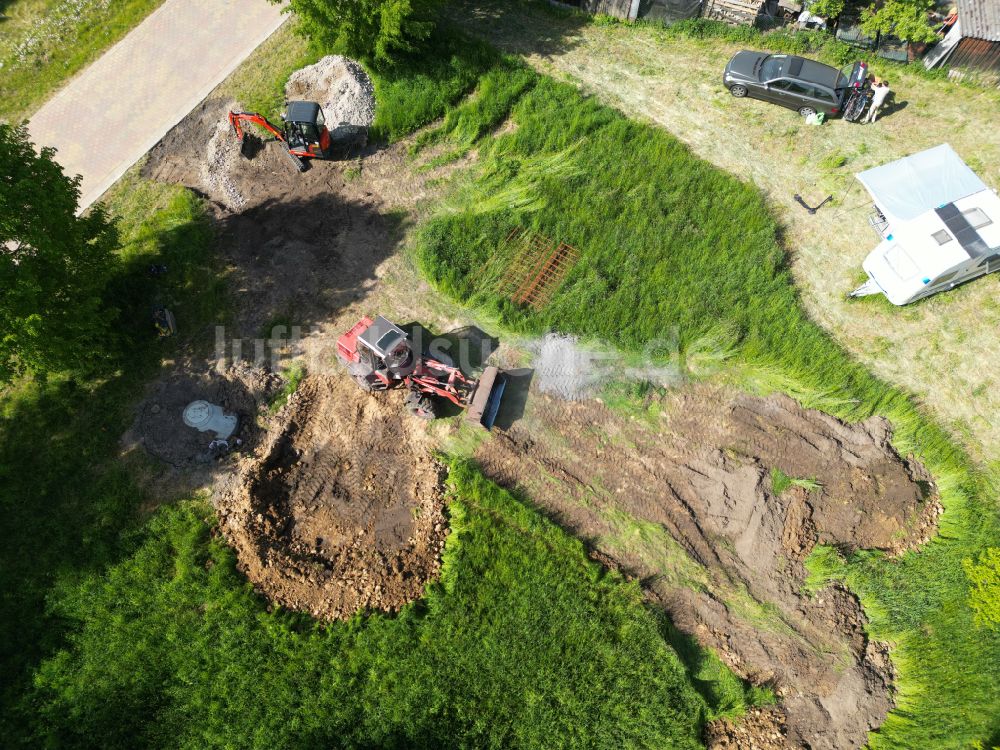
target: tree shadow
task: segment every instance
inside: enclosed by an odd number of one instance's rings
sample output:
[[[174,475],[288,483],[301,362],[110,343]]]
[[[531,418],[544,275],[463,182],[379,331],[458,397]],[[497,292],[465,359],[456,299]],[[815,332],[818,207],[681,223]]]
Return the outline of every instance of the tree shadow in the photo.
[[[590,17],[574,9],[537,3],[483,3],[472,0],[464,0],[453,5],[452,20],[465,31],[487,39],[505,53],[521,55],[539,55],[546,58],[560,56],[576,47],[579,30],[591,23]]]
[[[401,215],[382,213],[369,203],[346,199],[325,188],[321,191],[304,178],[301,193],[308,197],[288,199],[271,198],[240,213],[223,217],[218,224],[221,259],[229,269],[229,312],[226,316],[227,334],[240,339],[255,339],[264,331],[266,322],[279,320],[288,328],[299,327],[304,334],[309,327],[329,320],[349,304],[363,297],[377,280],[376,268],[397,250],[405,224]]]

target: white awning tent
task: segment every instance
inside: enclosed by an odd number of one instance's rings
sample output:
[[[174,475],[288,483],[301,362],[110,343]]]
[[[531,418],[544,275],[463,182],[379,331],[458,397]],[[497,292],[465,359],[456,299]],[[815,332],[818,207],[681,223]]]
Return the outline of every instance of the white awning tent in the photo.
[[[936,209],[988,188],[948,144],[943,144],[887,164],[867,170],[856,175],[890,223],[903,223],[913,220],[930,210]]]

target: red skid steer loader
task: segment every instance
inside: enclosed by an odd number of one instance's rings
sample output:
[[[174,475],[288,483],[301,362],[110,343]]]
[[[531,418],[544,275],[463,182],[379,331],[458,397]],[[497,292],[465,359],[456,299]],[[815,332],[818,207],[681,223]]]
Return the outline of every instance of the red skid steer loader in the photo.
[[[365,317],[337,340],[338,357],[361,388],[370,392],[384,390],[402,385],[409,389],[405,403],[410,414],[425,419],[433,419],[436,415],[435,400],[444,399],[467,411],[467,419],[490,430],[495,422],[506,384],[505,375],[496,367],[487,367],[478,380],[469,379],[456,367],[425,356],[417,356],[405,331],[382,316],[373,319]]]
[[[321,108],[316,102],[294,101],[286,103],[286,110],[282,115],[283,127],[279,129],[262,115],[254,112],[229,112],[228,119],[241,145],[241,154],[247,158],[251,158],[260,140],[247,131],[243,123],[256,125],[268,131],[286,146],[288,154],[300,173],[307,169],[306,158],[331,159],[339,151],[343,152],[355,146],[362,147],[367,144],[367,127],[342,124],[337,126],[332,133],[328,128]]]

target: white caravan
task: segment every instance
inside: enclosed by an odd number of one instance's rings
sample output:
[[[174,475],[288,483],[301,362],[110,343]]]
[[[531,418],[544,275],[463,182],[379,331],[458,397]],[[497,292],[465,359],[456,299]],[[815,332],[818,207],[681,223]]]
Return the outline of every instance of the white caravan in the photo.
[[[862,264],[870,280],[850,294],[856,296],[883,293],[894,305],[903,305],[953,287],[968,280],[1000,269],[1000,200],[946,143],[856,175],[874,200],[874,210],[868,220],[882,240]]]

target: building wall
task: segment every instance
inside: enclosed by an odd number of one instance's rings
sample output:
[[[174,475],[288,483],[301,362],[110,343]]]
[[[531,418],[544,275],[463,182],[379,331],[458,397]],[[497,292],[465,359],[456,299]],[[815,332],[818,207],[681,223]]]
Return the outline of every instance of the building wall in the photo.
[[[1000,42],[994,42],[986,40],[965,37],[960,41],[955,50],[947,60],[947,64],[951,67],[968,68],[990,72],[1000,73]]]
[[[638,5],[638,0],[581,0],[580,5],[581,9],[589,13],[596,14],[604,14],[624,19],[631,20],[635,18]]]

